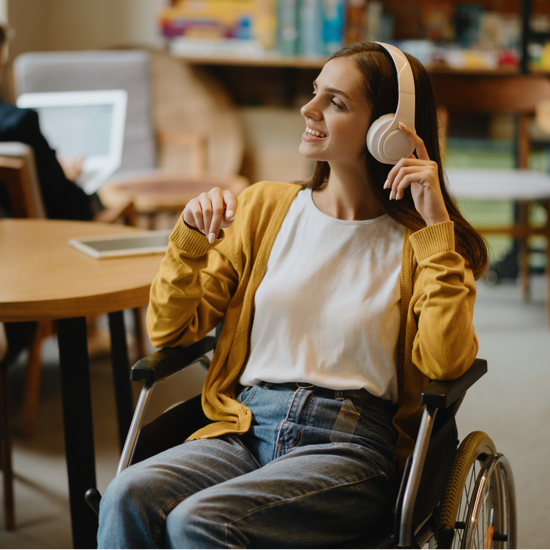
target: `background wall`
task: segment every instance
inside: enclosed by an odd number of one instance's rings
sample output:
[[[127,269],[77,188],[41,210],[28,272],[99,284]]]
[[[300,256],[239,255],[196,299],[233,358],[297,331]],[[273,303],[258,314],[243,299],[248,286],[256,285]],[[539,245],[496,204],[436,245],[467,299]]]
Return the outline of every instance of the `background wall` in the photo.
[[[103,48],[120,44],[138,43],[162,48],[163,43],[157,31],[156,15],[161,8],[168,4],[168,0],[77,0],[0,0],[7,5],[7,18],[10,25],[18,32],[11,43],[11,58],[26,51],[47,50],[73,50]]]

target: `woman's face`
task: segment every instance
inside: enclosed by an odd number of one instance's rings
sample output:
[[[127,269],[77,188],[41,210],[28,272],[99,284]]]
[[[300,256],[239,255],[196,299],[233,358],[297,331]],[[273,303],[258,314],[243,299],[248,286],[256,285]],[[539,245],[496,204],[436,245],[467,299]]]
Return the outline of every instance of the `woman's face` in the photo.
[[[366,99],[360,74],[351,58],[336,58],[326,63],[314,84],[314,93],[311,101],[300,110],[306,121],[306,130],[302,136],[299,152],[308,159],[342,163],[353,163],[363,159],[365,152],[366,135],[369,127],[371,110]]]

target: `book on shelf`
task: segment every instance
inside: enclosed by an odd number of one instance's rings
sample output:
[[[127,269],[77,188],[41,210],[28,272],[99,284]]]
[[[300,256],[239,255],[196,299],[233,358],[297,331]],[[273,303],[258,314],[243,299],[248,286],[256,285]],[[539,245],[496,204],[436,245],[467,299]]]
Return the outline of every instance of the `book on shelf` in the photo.
[[[320,56],[325,56],[323,37],[321,31],[323,23],[323,12],[320,0],[301,0],[300,5],[299,30],[299,51],[300,55],[309,57]]]
[[[322,29],[324,46],[326,55],[331,55],[343,47],[345,44],[346,10],[346,0],[322,0],[323,14],[323,25]]]
[[[305,56],[310,57],[327,57],[349,42],[362,40],[366,37],[367,23],[366,19],[368,0],[172,0],[171,5],[159,13],[159,23],[162,34],[168,39],[171,51],[177,54],[210,53],[244,53],[249,54],[273,51],[283,57]]]
[[[349,44],[359,42],[366,39],[366,33],[368,26],[368,21],[367,0],[348,0],[347,5],[346,38],[346,42]]]
[[[169,40],[170,48],[173,53],[188,54],[218,51],[234,53],[247,53],[260,52],[269,41],[265,36],[265,22],[263,28],[261,24],[263,12],[258,12],[258,8],[261,2],[254,0],[175,0],[170,7],[162,10],[159,16],[160,26],[163,36]],[[256,36],[256,28],[259,22],[260,34]]]
[[[276,50],[282,57],[292,57],[298,55],[313,57],[331,55],[344,46],[346,41],[347,0],[277,0],[277,8],[276,13],[277,21]]]
[[[264,50],[272,50],[275,46],[276,20],[276,0],[256,0],[256,9],[254,21],[254,31],[257,41]]]
[[[293,57],[298,54],[299,34],[299,0],[277,0],[276,7],[276,48],[278,53],[285,57]]]

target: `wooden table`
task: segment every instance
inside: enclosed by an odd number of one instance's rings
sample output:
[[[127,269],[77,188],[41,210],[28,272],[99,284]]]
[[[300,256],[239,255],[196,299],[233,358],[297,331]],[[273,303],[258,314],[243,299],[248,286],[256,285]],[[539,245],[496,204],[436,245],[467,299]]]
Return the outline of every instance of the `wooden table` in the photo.
[[[148,303],[150,285],[159,268],[162,254],[98,260],[91,258],[69,246],[67,242],[71,238],[143,232],[131,227],[86,222],[0,219],[0,322],[34,321],[56,319],[61,371],[62,396],[72,529],[74,546],[84,548],[96,547],[97,518],[84,501],[84,494],[87,489],[96,487],[95,462],[86,327],[86,316],[108,313],[111,333],[113,367],[120,441],[122,445],[130,425],[133,408],[123,314],[123,310],[143,306]]]

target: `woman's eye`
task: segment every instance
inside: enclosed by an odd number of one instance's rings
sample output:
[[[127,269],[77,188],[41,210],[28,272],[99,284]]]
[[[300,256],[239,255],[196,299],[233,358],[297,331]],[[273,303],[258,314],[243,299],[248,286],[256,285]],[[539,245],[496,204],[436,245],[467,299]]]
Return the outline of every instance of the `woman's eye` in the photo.
[[[313,98],[317,95],[313,92],[310,93],[310,98]]]
[[[332,105],[333,105],[339,109],[343,109],[342,108],[341,104],[340,106],[334,99],[330,101]]]

